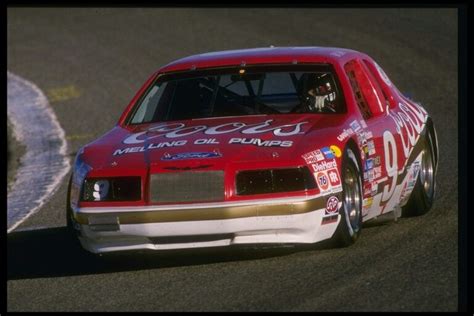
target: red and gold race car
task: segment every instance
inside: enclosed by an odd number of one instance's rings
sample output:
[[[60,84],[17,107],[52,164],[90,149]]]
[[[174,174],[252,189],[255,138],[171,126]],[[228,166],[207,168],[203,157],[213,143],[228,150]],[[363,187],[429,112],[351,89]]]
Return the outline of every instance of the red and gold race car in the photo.
[[[80,149],[76,157],[68,191],[67,212],[68,227],[76,233],[83,247],[94,254],[127,250],[155,250],[254,244],[289,244],[312,243],[332,238],[339,246],[351,245],[359,237],[363,222],[391,212],[394,217],[420,215],[430,210],[435,194],[435,179],[439,153],[434,124],[424,108],[402,94],[373,59],[363,53],[348,49],[317,47],[272,47],[207,53],[188,57],[169,63],[151,76],[128,105],[115,127],[98,139]]]

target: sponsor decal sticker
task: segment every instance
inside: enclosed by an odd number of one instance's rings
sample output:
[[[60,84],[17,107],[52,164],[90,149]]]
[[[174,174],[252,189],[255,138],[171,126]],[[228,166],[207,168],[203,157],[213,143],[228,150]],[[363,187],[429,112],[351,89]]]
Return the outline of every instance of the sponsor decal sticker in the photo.
[[[330,149],[337,158],[341,157],[342,153],[339,147],[335,145],[331,145],[330,148]]]
[[[311,164],[314,170],[314,172],[323,171],[332,168],[336,168],[337,166],[336,160],[334,159],[330,161],[325,161],[318,163]]]
[[[373,169],[373,173],[374,179],[377,179],[381,177],[382,175],[381,170],[381,166],[377,166],[379,167],[374,167]]]
[[[371,181],[375,179],[375,171],[372,169],[368,171],[368,174],[369,178]]]
[[[343,129],[343,132],[336,138],[340,141],[342,141],[354,134],[354,131],[350,128],[346,129]]]
[[[332,196],[328,198],[326,206],[326,214],[334,214],[338,212],[338,206],[339,200],[336,196]]]
[[[366,160],[365,163],[365,169],[366,171],[369,170],[373,169],[374,165],[374,162],[372,158],[370,158]]]
[[[329,181],[327,176],[325,172],[320,172],[318,173],[317,173],[316,177],[318,184],[319,189],[320,187],[321,192],[326,191],[329,189]]]
[[[327,172],[331,186],[334,187],[340,186],[341,184],[340,178],[338,173],[337,169],[331,169],[327,171]]]
[[[402,189],[402,196],[401,200],[404,201],[404,199],[409,197],[409,195],[415,186],[416,184],[418,174],[420,167],[420,163],[419,161],[415,161],[411,166],[409,170],[408,171],[408,176],[406,181],[404,185],[404,189]]]
[[[380,156],[375,156],[373,159],[374,163],[374,166],[380,166],[381,164]]]
[[[364,132],[359,132],[361,133],[357,133],[357,138],[360,144],[365,145],[367,144],[367,140],[366,135]]]
[[[321,150],[324,155],[326,159],[331,159],[335,158],[335,155],[333,151],[328,147],[323,147]]]
[[[314,175],[321,193],[329,193],[329,192],[333,193],[342,192],[342,186],[339,174],[336,168],[325,171],[315,172]]]
[[[408,180],[407,185],[409,189],[412,189],[416,184],[416,177],[413,177],[413,176]]]
[[[116,156],[131,153],[144,152],[147,150],[169,147],[176,147],[185,145],[188,142],[185,140],[181,140],[179,141],[164,142],[158,143],[152,143],[148,144],[145,146],[140,146],[128,147],[120,149],[115,150],[112,156]]]
[[[376,153],[375,148],[374,142],[375,141],[371,140],[367,142],[367,153],[370,155],[374,155]]]
[[[405,182],[401,190],[402,193],[400,199],[400,203],[403,204],[406,202],[407,202],[409,196],[410,190],[411,189],[407,188],[407,182]]]
[[[194,141],[194,144],[198,145],[211,144],[221,144],[216,139],[212,138],[208,139],[198,139]]]
[[[378,188],[378,184],[374,183],[372,183],[372,194],[373,196],[377,194]]]
[[[419,171],[420,169],[420,163],[421,162],[417,161],[415,162],[414,162],[412,166],[412,170],[413,178],[415,178],[416,180]]]
[[[250,138],[252,139],[244,138],[232,138],[229,140],[229,144],[230,144],[253,145],[259,147],[290,147],[294,144],[293,143],[292,141],[270,140],[264,140],[256,138]]]
[[[162,157],[161,160],[168,161],[182,160],[193,159],[198,159],[215,158],[222,157],[222,155],[218,152],[191,152],[187,153],[180,153],[172,155],[167,154]]]
[[[123,140],[123,144],[139,144],[158,137],[171,138],[170,139],[188,136],[198,133],[202,133],[206,135],[217,135],[230,133],[238,131],[243,134],[249,135],[254,134],[258,134],[271,132],[276,136],[282,137],[291,136],[303,133],[302,126],[309,122],[301,122],[293,124],[287,124],[276,126],[272,126],[273,120],[270,119],[260,123],[253,124],[249,124],[238,122],[227,123],[216,126],[199,125],[195,126],[187,126],[183,123],[163,123],[150,128],[146,131],[132,134]]]
[[[121,155],[130,153],[145,152],[146,150],[150,150],[168,147],[174,147],[186,145],[189,142],[186,140],[179,140],[177,141],[164,142],[156,143],[151,143],[144,146],[140,146],[128,147],[115,150],[113,156]],[[256,138],[231,138],[228,143],[230,144],[251,145],[259,147],[290,147],[293,145],[293,141],[269,140],[264,140]],[[192,143],[196,145],[200,145],[219,144],[219,142],[215,139],[212,138],[208,139],[197,139]]]
[[[354,120],[354,121],[350,123],[350,126],[353,131],[357,133],[361,128],[361,127],[358,121]]]
[[[366,183],[364,186],[364,196],[373,196],[377,194],[378,186],[376,183]]]
[[[408,171],[408,176],[406,181],[402,190],[402,195],[401,199],[402,203],[405,203],[409,197],[412,191],[416,184],[417,179],[419,170],[420,170],[420,161],[415,161],[410,167]]]
[[[314,163],[319,162],[317,161],[322,161],[325,159],[320,149],[302,155],[302,157],[305,161],[307,164]]]
[[[369,211],[373,203],[373,197],[370,197],[363,200],[362,210],[363,214],[367,214]]]
[[[402,110],[397,112],[394,111],[389,113],[389,115],[394,121],[396,125],[396,130],[400,137],[402,150],[405,158],[408,158],[410,152],[416,143],[416,142],[419,137],[419,135],[423,129],[426,117],[425,116],[420,109],[408,104],[399,103],[399,108]],[[390,142],[391,134],[388,130],[384,134],[384,145],[387,141]],[[403,128],[404,132],[401,132]]]
[[[363,200],[363,207],[370,207],[372,205],[373,201],[373,197],[369,197]]]
[[[364,184],[364,188],[363,195],[366,196],[371,195],[371,188],[370,184]]]
[[[365,156],[367,156],[369,151],[367,144],[366,146],[365,144],[362,148],[362,150]]]
[[[364,180],[366,180],[371,181],[375,179],[375,177],[374,179],[375,174],[373,169],[371,169],[369,170],[364,172]]]

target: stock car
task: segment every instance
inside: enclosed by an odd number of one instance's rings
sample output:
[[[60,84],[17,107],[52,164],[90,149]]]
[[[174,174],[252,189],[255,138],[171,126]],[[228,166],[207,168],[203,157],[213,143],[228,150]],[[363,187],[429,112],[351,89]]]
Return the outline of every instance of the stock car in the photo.
[[[433,120],[421,105],[406,97],[398,90],[378,64],[366,54],[348,49],[324,47],[270,47],[205,53],[173,61],[152,74],[127,106],[115,127],[98,139],[82,147],[77,153],[68,189],[67,210],[67,227],[77,235],[83,248],[93,253],[118,252],[128,250],[157,250],[254,244],[310,244],[329,239],[341,246],[351,245],[359,238],[363,222],[391,212],[395,217],[422,215],[431,208],[435,194],[435,179],[439,155],[437,138]]]

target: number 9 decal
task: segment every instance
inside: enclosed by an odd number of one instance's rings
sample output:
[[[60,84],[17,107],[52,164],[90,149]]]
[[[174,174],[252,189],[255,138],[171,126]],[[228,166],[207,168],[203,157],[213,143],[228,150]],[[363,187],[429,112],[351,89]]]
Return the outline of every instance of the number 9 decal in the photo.
[[[384,188],[382,197],[382,201],[387,201],[393,194],[396,186],[398,173],[397,166],[398,166],[397,155],[397,151],[395,139],[393,135],[390,131],[385,131],[383,135],[384,146],[385,160],[385,166],[388,177],[393,179],[391,185],[387,184]]]

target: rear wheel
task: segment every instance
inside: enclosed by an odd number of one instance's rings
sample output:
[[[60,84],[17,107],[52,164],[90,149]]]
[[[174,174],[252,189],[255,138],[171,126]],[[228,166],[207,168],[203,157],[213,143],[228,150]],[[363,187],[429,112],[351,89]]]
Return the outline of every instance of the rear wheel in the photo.
[[[430,209],[434,200],[435,190],[435,168],[434,149],[432,135],[428,130],[424,137],[421,163],[418,177],[415,186],[407,203],[402,209],[402,216],[418,216],[427,213]]]
[[[340,208],[341,219],[335,234],[334,238],[336,245],[342,247],[351,245],[357,240],[360,235],[362,224],[362,182],[360,169],[354,152],[350,148],[346,148],[343,158],[341,173],[343,192],[343,203],[341,209]]]

